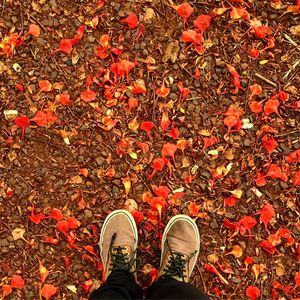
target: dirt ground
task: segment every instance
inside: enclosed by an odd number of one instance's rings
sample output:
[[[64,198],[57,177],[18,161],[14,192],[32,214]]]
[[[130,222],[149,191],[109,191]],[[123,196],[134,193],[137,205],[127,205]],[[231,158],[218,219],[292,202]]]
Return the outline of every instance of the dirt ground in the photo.
[[[300,3],[296,1],[217,0],[188,2],[194,10],[185,23],[176,8],[183,2],[162,0],[103,1],[67,0],[3,0],[0,4],[0,274],[0,288],[6,299],[40,299],[50,284],[55,288],[51,299],[88,299],[89,293],[101,285],[102,268],[97,244],[102,223],[108,213],[115,209],[126,208],[132,212],[138,224],[140,268],[138,272],[140,283],[147,289],[159,266],[160,240],[164,227],[170,218],[179,213],[189,214],[197,221],[201,235],[201,253],[191,281],[214,299],[299,299],[300,225],[299,213],[300,161],[300,95]],[[198,28],[193,21],[200,15],[211,16],[209,24],[200,24]],[[150,176],[156,158],[162,158],[163,166],[154,176]],[[122,21],[133,12],[139,20]],[[16,274],[25,280],[19,284],[12,284]],[[31,34],[27,34],[31,24],[37,25]],[[16,38],[5,46],[8,36]],[[22,139],[22,124],[27,128]],[[183,37],[183,31],[189,35],[186,41]],[[162,207],[161,218],[158,213],[160,203]],[[41,271],[43,265],[49,273]]]

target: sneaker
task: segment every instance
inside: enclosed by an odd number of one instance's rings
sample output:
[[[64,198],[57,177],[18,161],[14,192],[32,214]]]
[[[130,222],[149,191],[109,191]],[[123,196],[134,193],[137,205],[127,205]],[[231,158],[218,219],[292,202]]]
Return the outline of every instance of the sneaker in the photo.
[[[136,271],[136,252],[138,240],[138,233],[135,221],[131,214],[125,210],[115,210],[107,216],[103,224],[101,231],[99,244],[100,248],[100,256],[103,264],[104,272],[104,279],[105,281],[112,271],[117,270],[126,270],[132,273]]]
[[[200,246],[200,237],[198,228],[195,222],[189,217],[185,215],[178,215],[171,218],[166,227],[163,234],[162,241],[161,259],[158,277],[170,277],[179,281],[188,282],[191,274],[197,261],[197,258],[199,254]]]

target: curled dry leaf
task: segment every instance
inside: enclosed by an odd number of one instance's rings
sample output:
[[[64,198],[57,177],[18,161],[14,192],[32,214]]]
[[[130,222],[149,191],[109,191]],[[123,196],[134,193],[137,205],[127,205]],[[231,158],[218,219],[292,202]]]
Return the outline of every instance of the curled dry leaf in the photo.
[[[15,228],[12,232],[12,236],[14,240],[22,239],[25,240],[24,238],[25,230],[24,228]]]

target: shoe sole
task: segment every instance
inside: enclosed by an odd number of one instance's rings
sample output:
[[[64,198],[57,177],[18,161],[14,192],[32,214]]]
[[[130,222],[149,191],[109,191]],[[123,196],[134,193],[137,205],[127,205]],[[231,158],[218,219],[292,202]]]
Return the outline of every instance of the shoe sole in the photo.
[[[99,246],[100,248],[100,255],[102,262],[104,261],[101,244],[102,246],[103,242],[103,239],[104,233],[106,229],[107,225],[111,219],[113,217],[118,214],[122,214],[126,216],[130,224],[134,234],[134,240],[135,238],[133,249],[134,254],[134,258],[136,258],[136,251],[138,243],[138,233],[136,224],[134,219],[132,215],[126,210],[121,209],[119,210],[115,210],[108,215],[105,220],[101,229],[100,236]]]
[[[196,242],[198,254],[197,255],[198,257],[200,250],[200,235],[199,230],[194,220],[188,216],[184,215],[175,215],[177,216],[173,216],[169,221],[166,227],[165,227],[162,239],[162,248],[161,253],[164,253],[165,247],[165,245],[164,247],[167,237],[167,235],[170,229],[176,221],[181,220],[183,220],[189,222],[192,226],[194,230],[196,237]],[[192,266],[191,272],[191,274],[197,262],[197,258]],[[164,257],[161,254],[160,267],[162,266],[163,260]]]

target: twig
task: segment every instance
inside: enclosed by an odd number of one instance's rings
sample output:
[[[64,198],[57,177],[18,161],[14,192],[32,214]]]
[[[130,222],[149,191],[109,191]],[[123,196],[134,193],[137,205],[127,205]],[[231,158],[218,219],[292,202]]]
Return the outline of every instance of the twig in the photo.
[[[272,81],[268,79],[262,75],[258,73],[254,73],[254,76],[262,80],[270,85],[274,87],[277,87],[276,83],[275,83]]]
[[[43,24],[36,18],[30,14],[26,11],[26,15],[27,13],[28,18],[30,18],[37,22],[44,31],[47,32],[47,31]]]
[[[300,60],[297,60],[292,66],[286,73],[283,78],[285,80],[286,80],[292,71],[299,65],[300,61]]]
[[[287,41],[291,44],[296,47],[296,49],[300,51],[300,47],[299,46],[290,36],[285,33],[283,34]]]

